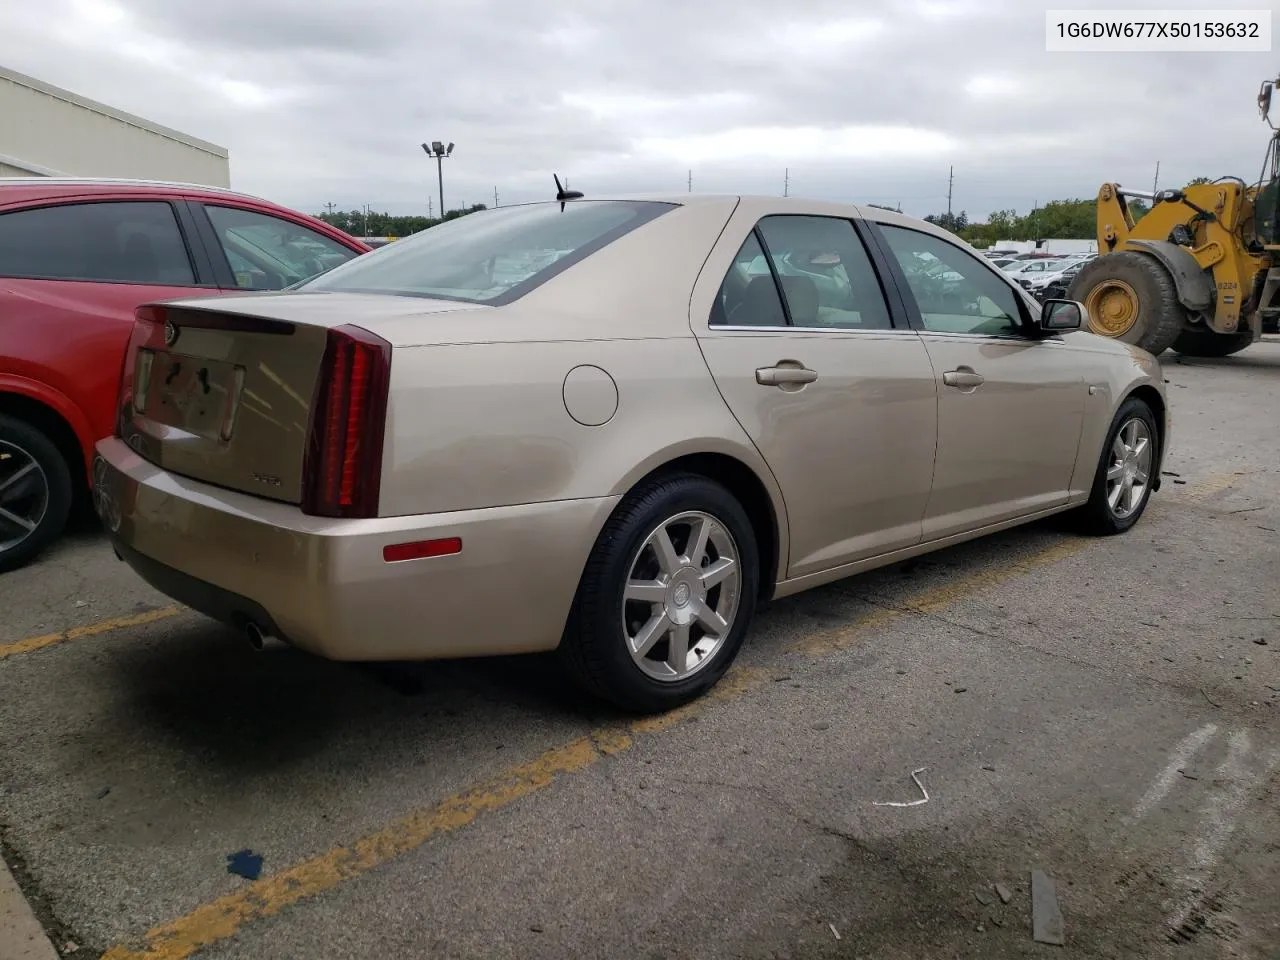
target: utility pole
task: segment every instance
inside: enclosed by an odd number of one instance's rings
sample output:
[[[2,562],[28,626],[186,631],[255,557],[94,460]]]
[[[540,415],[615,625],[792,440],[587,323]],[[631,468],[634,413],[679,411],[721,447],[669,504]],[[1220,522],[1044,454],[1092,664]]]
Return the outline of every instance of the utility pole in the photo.
[[[433,203],[432,198],[428,197],[428,219],[434,219]]]
[[[363,234],[365,237],[369,236],[368,227],[369,206],[366,202],[363,206],[364,219]]]
[[[784,168],[784,197],[789,196],[789,168]]]
[[[494,206],[496,209],[499,205],[499,198],[498,189],[495,184],[494,191]]]
[[[1160,161],[1156,161],[1155,174],[1153,181],[1153,186],[1152,190],[1153,194],[1157,191],[1160,165]]]
[[[688,192],[692,192],[692,174],[691,169],[688,172]]]
[[[948,202],[947,211],[949,221],[952,213],[952,193],[954,177],[954,166],[950,166],[947,201]]]
[[[331,217],[333,214],[335,205],[331,201],[325,205],[328,213]]]

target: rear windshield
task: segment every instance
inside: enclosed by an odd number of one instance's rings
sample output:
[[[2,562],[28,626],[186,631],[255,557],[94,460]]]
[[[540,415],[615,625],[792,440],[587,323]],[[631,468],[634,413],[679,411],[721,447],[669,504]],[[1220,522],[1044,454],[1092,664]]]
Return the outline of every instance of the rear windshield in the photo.
[[[482,211],[451,220],[358,257],[294,288],[300,291],[330,291],[376,293],[448,299],[498,305],[516,299],[583,258],[674,207],[673,204],[643,201],[575,201],[563,205],[558,202],[529,204]]]

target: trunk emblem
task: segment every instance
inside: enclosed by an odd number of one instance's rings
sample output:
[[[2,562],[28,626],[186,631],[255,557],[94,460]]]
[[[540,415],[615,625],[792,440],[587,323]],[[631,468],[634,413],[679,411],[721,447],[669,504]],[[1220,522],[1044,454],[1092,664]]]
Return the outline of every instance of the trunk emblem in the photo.
[[[165,346],[172,346],[178,338],[179,334],[179,329],[170,321],[166,320],[163,333]]]

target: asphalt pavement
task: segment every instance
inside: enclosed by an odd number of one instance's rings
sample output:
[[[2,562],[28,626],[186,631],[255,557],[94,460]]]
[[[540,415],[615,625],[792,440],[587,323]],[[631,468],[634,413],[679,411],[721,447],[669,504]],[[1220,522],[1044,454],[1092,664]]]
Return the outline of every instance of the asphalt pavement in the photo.
[[[0,834],[5,859],[55,948],[78,958],[556,957],[655,958],[1276,957],[1280,934],[1280,504],[1280,342],[1264,342],[1228,360],[1165,361],[1175,431],[1164,484],[1139,526],[1121,538],[1083,539],[1047,521],[775,602],[760,616],[736,667],[711,697],[668,716],[634,721],[577,695],[547,657],[365,667],[330,663],[278,646],[256,654],[241,638],[145,587],[92,529],[77,533],[31,567],[0,577]],[[1053,880],[1064,945],[1034,943],[1031,871]]]

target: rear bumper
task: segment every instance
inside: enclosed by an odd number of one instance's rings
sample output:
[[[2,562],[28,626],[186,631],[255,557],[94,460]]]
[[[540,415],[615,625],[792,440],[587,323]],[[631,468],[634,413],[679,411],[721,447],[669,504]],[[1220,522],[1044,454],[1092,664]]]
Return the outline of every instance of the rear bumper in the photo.
[[[162,471],[113,437],[99,442],[93,468],[95,505],[121,558],[157,589],[207,615],[242,629],[248,619],[302,649],[337,660],[420,659],[530,652],[556,648],[589,550],[617,498],[560,501],[420,516],[343,520],[306,516],[296,507],[229,491]],[[460,554],[389,563],[382,558],[385,545],[447,537],[462,538]]]

